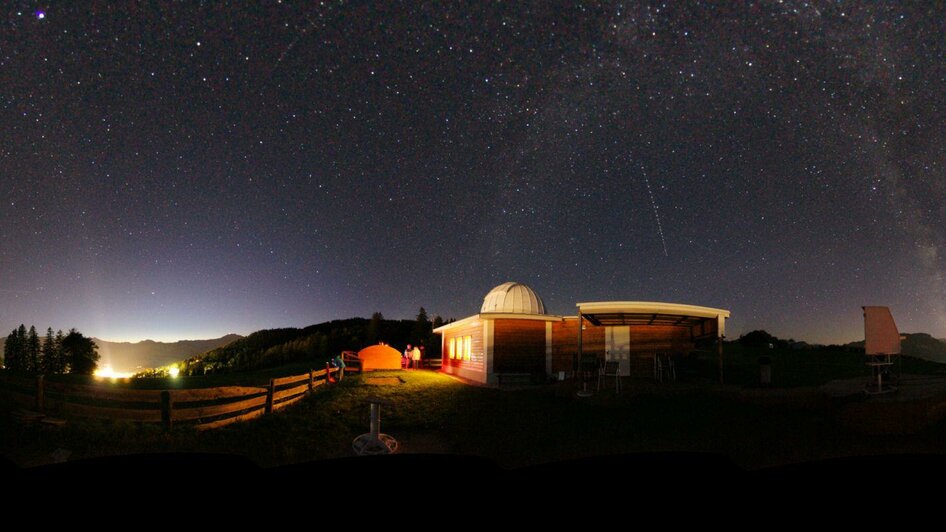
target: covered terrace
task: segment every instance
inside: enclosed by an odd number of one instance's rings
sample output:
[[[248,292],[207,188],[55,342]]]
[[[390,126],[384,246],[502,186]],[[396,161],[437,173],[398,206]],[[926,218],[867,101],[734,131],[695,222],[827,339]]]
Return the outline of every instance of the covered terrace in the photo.
[[[725,335],[725,324],[730,315],[729,310],[674,303],[626,301],[578,302],[577,351],[574,361],[575,372],[579,370],[580,361],[590,355],[605,361],[616,361],[621,375],[630,375],[632,362],[644,358],[653,359],[656,368],[661,358],[676,355],[685,355],[698,349],[714,349],[718,358],[719,378],[720,383],[724,382],[722,341]],[[586,349],[586,337],[589,333],[587,326],[594,327],[595,345],[592,349]]]

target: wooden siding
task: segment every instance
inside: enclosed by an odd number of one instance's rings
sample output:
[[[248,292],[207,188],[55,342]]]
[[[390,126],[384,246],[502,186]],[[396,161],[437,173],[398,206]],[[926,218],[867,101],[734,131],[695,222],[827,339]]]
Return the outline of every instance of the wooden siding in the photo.
[[[698,339],[703,339],[710,338],[715,339],[718,335],[718,323],[716,319],[705,319],[700,324],[692,326],[691,331],[690,331],[693,338]]]
[[[494,324],[493,373],[522,373],[545,374],[546,321],[533,320],[506,319],[495,319]]]
[[[560,371],[571,372],[574,368],[575,358],[578,352],[577,343],[577,318],[566,318],[560,322],[553,322],[552,331],[552,372],[556,373]],[[583,353],[604,357],[605,349],[605,327],[596,327],[585,321],[586,328],[582,331]]]
[[[449,330],[443,333],[442,369],[450,373],[454,373],[451,368],[460,368],[473,371],[485,372],[485,359],[483,335],[483,324],[482,320],[477,319],[464,326]],[[471,355],[470,360],[450,359],[449,344],[451,338],[461,339],[466,336],[472,336]]]
[[[689,352],[693,347],[690,328],[685,327],[639,325],[629,327],[632,374],[652,367],[652,357],[655,352]],[[552,373],[561,371],[572,372],[577,354],[577,318],[567,318],[562,322],[553,322],[552,337]],[[586,322],[582,337],[583,343],[583,353],[603,358],[605,354],[605,327],[597,327]],[[711,325],[715,330],[715,324],[710,320]]]
[[[651,355],[655,352],[689,352],[693,347],[690,337],[690,330],[686,327],[662,326],[630,326],[630,353],[640,353],[646,356]]]

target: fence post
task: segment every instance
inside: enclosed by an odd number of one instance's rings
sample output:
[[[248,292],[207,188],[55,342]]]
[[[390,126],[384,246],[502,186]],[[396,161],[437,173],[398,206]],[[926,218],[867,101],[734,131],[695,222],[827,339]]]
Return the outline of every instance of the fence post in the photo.
[[[36,404],[37,410],[41,413],[45,413],[44,388],[44,375],[37,375],[36,392]]]
[[[162,424],[166,430],[170,430],[172,427],[172,405],[170,392],[167,390],[161,391],[161,416]]]
[[[326,384],[329,384],[333,382],[331,372],[331,368],[329,362],[326,362],[326,377],[325,375]]]
[[[309,373],[308,388],[308,392],[312,394],[313,388],[314,378],[314,374],[313,370],[310,369]]]
[[[340,367],[338,370],[338,381],[340,382],[344,377],[345,368],[344,367]]]
[[[265,414],[271,414],[273,411],[274,394],[276,385],[275,384],[275,379],[271,379],[270,384],[267,395],[265,410]]]

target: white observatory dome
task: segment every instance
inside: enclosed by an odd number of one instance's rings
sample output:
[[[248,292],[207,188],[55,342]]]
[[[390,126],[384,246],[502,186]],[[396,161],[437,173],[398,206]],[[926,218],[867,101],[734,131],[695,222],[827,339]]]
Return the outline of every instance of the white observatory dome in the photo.
[[[506,313],[529,314],[546,314],[542,299],[528,286],[514,282],[506,282],[492,289],[485,297],[481,309],[481,313]]]

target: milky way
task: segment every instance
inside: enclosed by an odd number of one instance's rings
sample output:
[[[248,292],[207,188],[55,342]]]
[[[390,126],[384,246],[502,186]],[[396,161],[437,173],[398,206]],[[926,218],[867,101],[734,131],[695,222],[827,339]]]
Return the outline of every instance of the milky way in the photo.
[[[946,336],[946,100],[946,14],[933,3],[922,5],[772,1],[729,7],[695,1],[678,4],[440,3],[313,4],[126,6],[120,3],[3,7],[0,57],[0,331],[22,323],[80,330],[107,339],[195,338],[381,312],[390,317],[411,317],[420,306],[449,318],[475,313],[488,289],[508,279],[527,283],[543,297],[550,312],[572,313],[576,301],[620,299],[683,302],[731,309],[730,335],[762,327],[777,335],[819,342],[850,341],[862,335],[860,305],[889,305],[902,330]]]

